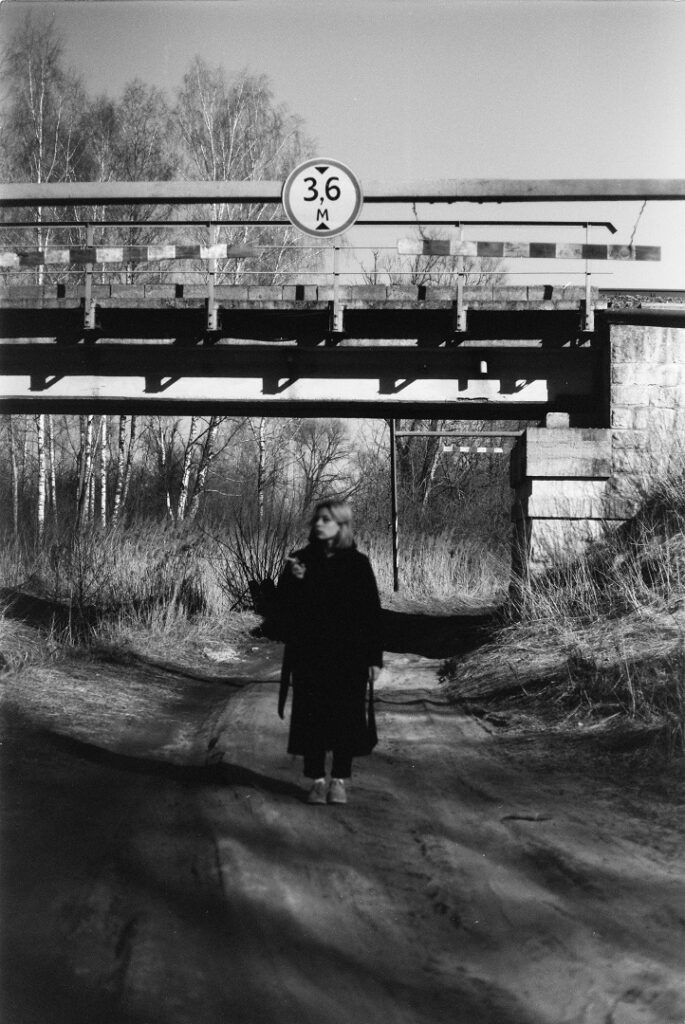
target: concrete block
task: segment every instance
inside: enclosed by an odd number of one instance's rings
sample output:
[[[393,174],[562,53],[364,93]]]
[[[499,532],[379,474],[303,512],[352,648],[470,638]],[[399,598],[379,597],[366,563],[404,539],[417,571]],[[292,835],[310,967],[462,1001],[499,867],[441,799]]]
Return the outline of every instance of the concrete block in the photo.
[[[388,302],[392,300],[400,302],[413,302],[417,301],[417,287],[408,285],[394,285],[390,286],[386,286],[386,294]],[[441,291],[441,289],[435,289],[435,291]],[[427,289],[427,293],[431,290],[432,289]],[[447,288],[445,291],[449,291]]]
[[[611,432],[607,429],[574,428],[564,429],[530,428],[525,432],[526,454],[526,476],[531,477],[584,478],[608,478],[611,474]]]
[[[473,302],[490,302],[497,299],[503,303],[507,301],[507,296],[500,296],[500,289],[493,288],[489,283],[483,286],[471,287],[467,286],[464,290],[464,301],[466,305]],[[456,277],[452,291],[454,297],[456,298]]]
[[[664,385],[660,386],[653,385],[648,388],[648,403],[651,409],[681,409],[685,404],[685,387],[679,386]]]
[[[612,385],[610,394],[612,407],[631,407],[644,406],[649,404],[647,391],[647,387],[641,387],[637,385]]]
[[[247,292],[247,297],[248,301],[257,301],[264,302],[283,301],[283,286],[271,285],[248,285]]]
[[[282,286],[283,298],[286,301],[290,301],[295,302],[299,301],[308,302],[316,302],[318,297],[316,285],[306,284],[291,284]]]
[[[652,385],[679,385],[685,381],[685,366],[671,363],[653,363],[634,362],[630,363],[614,363],[611,367],[611,385],[637,386],[646,387]]]
[[[248,286],[241,284],[223,284],[215,288],[215,299],[224,299],[235,302],[243,302],[247,301],[248,293]],[[205,287],[203,294],[206,296],[207,292]],[[187,290],[186,287],[184,294]]]
[[[362,302],[384,302],[387,298],[387,285],[355,285],[353,286],[340,286],[341,298],[343,297],[343,288],[345,291],[344,297],[348,300],[354,300]]]
[[[548,567],[554,561],[565,560],[581,553],[592,541],[600,538],[605,532],[604,522],[597,520],[557,519],[537,519],[530,521],[528,528],[528,553],[530,570],[536,572]]]
[[[551,412],[546,414],[545,423],[545,427],[549,429],[556,429],[563,428],[568,429],[570,424],[570,417],[569,413],[555,412]]]
[[[649,450],[653,444],[653,440],[645,430],[636,430],[612,431],[612,453],[615,458],[616,453],[622,451],[632,451],[645,452]]]
[[[611,409],[610,420],[610,424],[613,429],[623,429],[630,430],[635,427],[634,419],[636,410],[628,408],[619,407]]]
[[[648,431],[652,428],[654,420],[653,417],[653,410],[648,407],[640,407],[634,411],[634,426],[636,430]]]
[[[613,476],[631,474],[641,473],[645,466],[645,453],[632,449],[614,451],[613,462]]]
[[[531,518],[572,519],[599,519],[606,518],[606,480],[562,480],[536,479],[531,482],[530,494],[527,499],[527,515]]]
[[[611,329],[611,351],[612,361],[620,362],[667,363],[683,363],[685,359],[685,328],[666,328],[653,325],[645,326],[614,325]]]
[[[525,286],[513,286],[501,287],[495,286],[492,290],[492,296],[493,300],[503,303],[514,301],[519,301],[528,302],[528,288]],[[481,293],[481,297],[485,297],[485,293]]]

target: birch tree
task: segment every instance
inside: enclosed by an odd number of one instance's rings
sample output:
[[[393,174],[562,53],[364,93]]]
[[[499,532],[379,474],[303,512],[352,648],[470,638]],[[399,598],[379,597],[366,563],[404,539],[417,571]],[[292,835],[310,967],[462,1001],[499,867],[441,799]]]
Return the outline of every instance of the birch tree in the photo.
[[[55,447],[54,428],[53,418],[51,414],[46,414],[46,435],[48,470],[48,505],[52,517],[53,525],[57,524],[57,491],[56,480],[57,476]]]
[[[78,468],[76,514],[77,523],[80,527],[89,517],[90,509],[91,483],[93,472],[93,452],[94,422],[95,418],[92,414],[79,417],[80,448],[77,463]]]
[[[51,19],[43,12],[29,11],[18,29],[4,44],[2,56],[3,72],[8,100],[5,107],[0,140],[5,152],[5,167],[10,180],[43,183],[66,181],[79,177],[79,163],[83,154],[84,142],[82,123],[85,104],[85,94],[78,77],[64,66],[62,43]],[[50,230],[42,225],[47,211],[40,207],[33,211],[37,225],[34,241],[40,249],[48,242]],[[43,267],[35,269],[40,281],[43,276]]]
[[[36,428],[38,473],[37,474],[37,504],[36,508],[37,522],[37,533],[39,544],[43,541],[45,534],[45,518],[47,481],[46,466],[45,437],[45,414],[38,414],[34,419]]]
[[[169,180],[176,174],[178,160],[170,127],[170,111],[162,90],[136,79],[126,84],[120,98],[99,97],[89,105],[85,118],[89,136],[88,157],[89,176],[95,180],[116,181]],[[106,228],[106,237],[109,244],[144,245],[153,243],[167,237],[168,229],[155,223],[159,220],[168,219],[172,208],[167,205],[125,205],[109,207],[108,216],[112,219],[126,220],[129,224]],[[141,280],[148,280],[151,274],[159,278],[160,268],[142,272],[137,263],[131,262],[122,269],[109,268],[109,279],[118,278],[133,284],[134,274]],[[102,218],[103,207],[89,211],[89,217],[96,222]]]
[[[209,421],[203,442],[201,446],[199,459],[192,496],[188,510],[187,519],[194,520],[197,516],[201,498],[204,494],[210,465],[218,453],[216,446],[216,436],[221,417],[211,416]]]
[[[117,460],[115,486],[112,513],[112,522],[117,523],[125,507],[131,473],[137,430],[137,416],[130,416],[130,428],[128,424],[129,417],[121,414],[119,421],[117,448]]]
[[[199,422],[199,417],[191,416],[188,438],[184,450],[180,486],[175,514],[175,520],[182,520],[185,516],[189,498],[191,469],[196,448],[196,444]]]
[[[100,520],[103,530],[107,524],[108,462],[109,448],[108,425],[108,419],[106,415],[102,415],[101,420],[100,447]]]
[[[187,176],[207,180],[256,180],[285,178],[288,172],[311,153],[311,144],[304,133],[302,120],[275,102],[268,78],[243,71],[229,79],[222,67],[211,68],[201,57],[196,57],[185,74],[176,99],[173,121],[177,128]],[[302,254],[294,250],[295,230],[269,227],[269,222],[279,215],[277,207],[267,204],[228,205],[219,203],[206,208],[207,219],[226,219],[229,213],[241,218],[259,219],[265,226],[222,226],[216,241],[235,243],[254,243],[272,246],[269,251],[249,260],[218,261],[217,280],[240,281],[248,270],[252,271],[251,280],[266,284],[273,282],[276,271],[290,271],[303,264]]]

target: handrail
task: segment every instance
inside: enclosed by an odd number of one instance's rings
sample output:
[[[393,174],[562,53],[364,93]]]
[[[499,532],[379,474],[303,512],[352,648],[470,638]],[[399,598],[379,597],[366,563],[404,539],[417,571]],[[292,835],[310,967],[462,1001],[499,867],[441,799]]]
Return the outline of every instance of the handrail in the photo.
[[[460,179],[414,180],[394,182],[372,180],[362,183],[365,203],[454,202],[511,202],[645,200],[685,200],[685,179],[564,179]],[[141,182],[109,182],[11,183],[0,185],[0,207],[99,205],[122,205],[198,203],[280,204],[283,182],[279,181],[145,181]]]
[[[450,226],[454,227],[483,226],[598,227],[604,228],[614,235],[618,230],[611,221],[563,220],[518,220],[433,219],[414,218],[410,219],[365,219],[356,221],[354,227],[377,226]],[[245,218],[240,217],[227,219],[151,219],[139,221],[113,219],[92,221],[94,227],[123,227],[149,230],[151,226],[167,227],[180,226],[265,226],[292,227],[291,222],[283,219]],[[0,229],[39,228],[87,228],[89,221],[69,219],[64,220],[44,219],[39,221],[23,220],[0,221]]]

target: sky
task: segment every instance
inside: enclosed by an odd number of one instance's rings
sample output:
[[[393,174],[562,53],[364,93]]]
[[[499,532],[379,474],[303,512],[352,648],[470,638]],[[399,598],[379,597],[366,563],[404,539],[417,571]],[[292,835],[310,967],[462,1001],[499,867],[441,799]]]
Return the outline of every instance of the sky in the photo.
[[[117,97],[125,83],[137,76],[172,93],[195,54],[233,73],[244,68],[270,76],[275,98],[303,118],[320,156],[342,160],[363,180],[424,180],[440,178],[654,178],[685,177],[685,0],[364,0],[114,0],[3,0],[0,10],[0,34],[10,33],[31,7],[50,11],[63,38],[65,61],[80,73],[89,92]],[[685,203],[650,202],[643,211],[633,237],[636,244],[662,245],[662,264],[592,264],[593,271],[614,272],[600,281],[608,286],[685,287]],[[642,204],[633,203],[472,205],[430,209],[431,214],[479,218],[612,220],[620,230],[613,241],[629,242]],[[573,229],[468,228],[466,238],[584,241],[584,231]],[[526,262],[525,270],[548,275],[584,271],[582,264]],[[371,229],[352,229],[352,244],[372,244]],[[591,241],[612,240],[596,228]]]

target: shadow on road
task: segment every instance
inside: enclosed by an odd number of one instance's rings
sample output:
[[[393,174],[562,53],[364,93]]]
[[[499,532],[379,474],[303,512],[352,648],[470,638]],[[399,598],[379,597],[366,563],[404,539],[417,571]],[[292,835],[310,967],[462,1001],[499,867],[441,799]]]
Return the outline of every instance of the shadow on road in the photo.
[[[239,785],[293,798],[306,799],[306,793],[297,784],[263,774],[239,765],[223,761],[204,765],[184,764],[124,754],[70,737],[47,731],[38,731],[45,744],[50,744],[54,749],[94,764],[121,771],[162,777],[183,783],[187,786],[215,784],[229,786]]]
[[[433,659],[446,658],[475,649],[490,639],[497,623],[497,612],[492,609],[446,615],[431,614],[412,611],[399,611],[383,608],[382,615],[383,647],[386,651],[398,653],[410,653]]]

